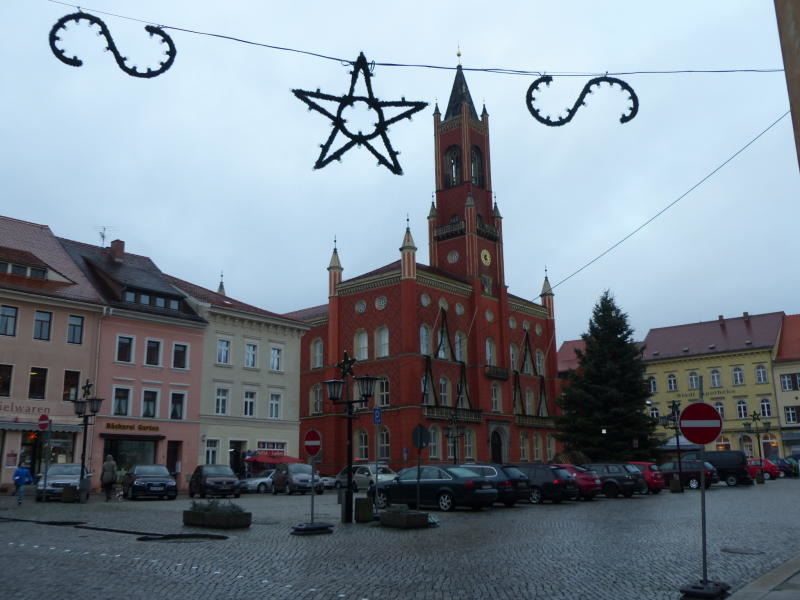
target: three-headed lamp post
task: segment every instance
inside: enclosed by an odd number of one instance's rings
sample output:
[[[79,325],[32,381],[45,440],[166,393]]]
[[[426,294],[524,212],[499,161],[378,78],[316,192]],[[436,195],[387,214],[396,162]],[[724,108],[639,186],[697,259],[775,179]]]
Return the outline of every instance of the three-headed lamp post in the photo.
[[[756,473],[756,482],[760,484],[764,484],[764,464],[761,440],[761,433],[765,433],[769,431],[771,427],[771,421],[761,421],[761,416],[760,412],[755,411],[750,415],[751,421],[744,423],[745,430],[748,434],[753,433],[756,435],[759,453],[760,465]]]
[[[352,523],[353,517],[353,433],[352,422],[354,418],[353,404],[366,404],[373,394],[376,377],[367,375],[358,377],[354,376],[352,368],[357,359],[351,358],[345,352],[342,361],[335,366],[340,369],[340,379],[325,380],[328,396],[334,405],[346,405],[345,416],[347,420],[347,437],[346,448],[347,470],[347,484],[345,492],[345,501],[343,507],[342,523]],[[348,378],[353,376],[358,386],[358,398],[348,398]]]

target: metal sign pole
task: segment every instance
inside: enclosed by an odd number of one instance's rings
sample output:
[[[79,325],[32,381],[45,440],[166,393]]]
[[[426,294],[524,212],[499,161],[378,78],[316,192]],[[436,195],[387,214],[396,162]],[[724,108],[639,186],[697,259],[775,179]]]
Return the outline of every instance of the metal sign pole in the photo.
[[[702,567],[703,571],[702,580],[703,584],[707,584],[708,579],[707,574],[707,550],[706,515],[706,502],[705,467],[705,450],[704,445],[701,445],[700,455],[701,481],[701,518],[702,540]]]
[[[52,451],[51,444],[51,433],[52,421],[50,421],[47,429],[44,433],[45,446],[46,450],[45,462],[44,483],[44,496],[46,499],[47,481],[47,473],[49,469],[50,461],[50,456]]]
[[[311,499],[311,511],[310,522],[313,523],[315,522],[314,518],[315,498],[314,498],[316,494],[315,483],[314,456],[309,457],[309,462],[311,469],[311,489],[310,493]]]

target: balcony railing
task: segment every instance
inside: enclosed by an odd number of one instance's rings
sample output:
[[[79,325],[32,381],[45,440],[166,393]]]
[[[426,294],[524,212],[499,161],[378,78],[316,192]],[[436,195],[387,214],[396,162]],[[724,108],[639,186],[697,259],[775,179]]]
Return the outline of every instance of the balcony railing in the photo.
[[[482,237],[495,241],[499,238],[499,233],[497,228],[491,225],[482,222],[478,222],[477,227],[477,233]]]
[[[526,415],[515,415],[515,419],[516,425],[520,426],[544,428],[554,428],[554,422],[552,418]]]
[[[438,240],[448,239],[448,238],[457,236],[465,233],[465,222],[461,220],[437,227],[435,230],[435,238]]]
[[[479,410],[442,406],[423,405],[423,416],[427,418],[448,420],[455,415],[457,421],[476,422],[481,422],[481,410]]]
[[[509,379],[509,370],[506,368],[493,365],[486,365],[485,369],[485,373],[487,377],[494,379],[507,380]]]

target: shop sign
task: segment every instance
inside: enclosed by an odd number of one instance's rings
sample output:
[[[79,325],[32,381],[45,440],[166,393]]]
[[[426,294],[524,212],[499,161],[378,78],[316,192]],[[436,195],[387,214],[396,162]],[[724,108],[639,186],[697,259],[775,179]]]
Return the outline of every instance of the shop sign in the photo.
[[[0,402],[0,413],[24,414],[35,415],[44,415],[50,413],[50,408],[45,406],[31,406],[18,404],[12,401],[13,402]]]
[[[121,431],[158,432],[160,427],[155,425],[133,424],[129,424],[108,422],[104,425],[106,429]]]

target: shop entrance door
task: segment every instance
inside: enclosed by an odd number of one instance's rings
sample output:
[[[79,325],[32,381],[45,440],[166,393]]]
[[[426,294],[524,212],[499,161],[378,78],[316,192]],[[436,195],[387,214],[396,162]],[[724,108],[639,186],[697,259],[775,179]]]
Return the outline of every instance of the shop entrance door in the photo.
[[[244,477],[245,473],[245,465],[244,461],[246,441],[230,441],[229,446],[229,463],[232,470],[241,477]]]

